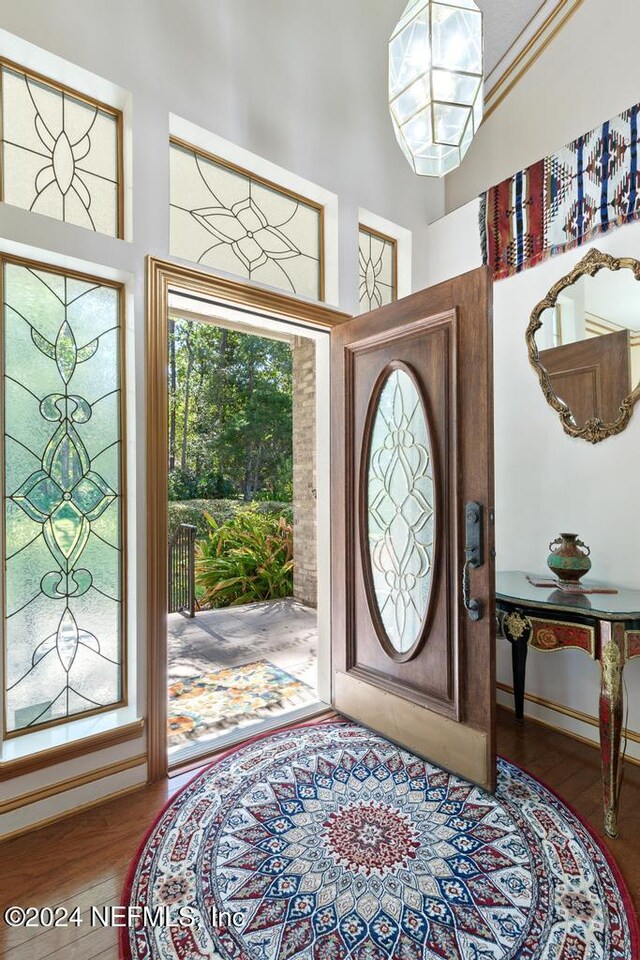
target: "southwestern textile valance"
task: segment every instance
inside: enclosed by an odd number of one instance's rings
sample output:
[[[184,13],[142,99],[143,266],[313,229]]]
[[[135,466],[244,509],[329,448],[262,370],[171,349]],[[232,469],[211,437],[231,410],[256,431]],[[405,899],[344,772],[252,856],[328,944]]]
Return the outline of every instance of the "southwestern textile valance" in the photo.
[[[640,215],[640,181],[638,169],[639,119],[640,105],[635,106],[577,139],[564,148],[510,177],[481,196],[480,221],[483,262],[490,265],[495,280],[505,278],[537,264],[548,257],[585,243],[600,233],[637,219]]]

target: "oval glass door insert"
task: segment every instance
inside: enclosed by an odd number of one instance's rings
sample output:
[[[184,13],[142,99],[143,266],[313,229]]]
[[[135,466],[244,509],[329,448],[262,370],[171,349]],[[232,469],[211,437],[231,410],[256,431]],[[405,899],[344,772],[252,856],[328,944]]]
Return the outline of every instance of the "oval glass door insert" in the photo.
[[[368,547],[373,591],[381,622],[391,648],[401,654],[407,654],[419,640],[428,610],[431,590],[435,516],[431,443],[425,411],[413,378],[403,368],[394,368],[387,377],[379,393],[370,434],[366,497]]]

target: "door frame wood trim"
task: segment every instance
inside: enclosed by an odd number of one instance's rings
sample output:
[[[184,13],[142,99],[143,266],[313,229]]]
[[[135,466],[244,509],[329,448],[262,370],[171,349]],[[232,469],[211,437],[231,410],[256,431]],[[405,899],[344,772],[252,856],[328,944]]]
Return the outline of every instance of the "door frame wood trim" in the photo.
[[[145,356],[146,441],[146,499],[147,624],[146,635],[147,689],[147,747],[148,783],[166,777],[168,768],[166,728],[167,716],[166,690],[167,686],[167,585],[168,515],[167,494],[168,472],[168,442],[166,416],[168,397],[166,377],[168,329],[168,300],[170,290],[182,290],[203,295],[233,305],[271,315],[275,319],[287,319],[313,328],[328,329],[353,318],[347,314],[321,303],[302,300],[276,291],[262,288],[251,282],[234,280],[197,267],[148,256],[146,260],[146,333]]]

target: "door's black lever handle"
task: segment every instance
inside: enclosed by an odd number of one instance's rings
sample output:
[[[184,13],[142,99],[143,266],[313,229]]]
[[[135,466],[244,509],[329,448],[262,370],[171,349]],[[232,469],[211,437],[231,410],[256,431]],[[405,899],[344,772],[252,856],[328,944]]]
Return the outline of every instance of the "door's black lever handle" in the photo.
[[[470,570],[483,566],[484,561],[483,552],[483,507],[480,503],[472,501],[466,504],[465,511],[465,559],[462,578],[462,587],[463,603],[469,617],[473,622],[481,619],[483,615],[483,606],[481,600],[477,598],[470,598]]]

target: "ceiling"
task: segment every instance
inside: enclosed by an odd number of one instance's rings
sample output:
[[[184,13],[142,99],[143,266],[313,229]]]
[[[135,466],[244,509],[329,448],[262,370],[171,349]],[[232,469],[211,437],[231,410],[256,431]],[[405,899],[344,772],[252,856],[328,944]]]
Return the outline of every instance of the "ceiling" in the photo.
[[[544,0],[476,0],[484,15],[485,53],[485,76],[489,75],[530,21],[542,7],[547,6],[553,7],[558,4],[551,4]]]

